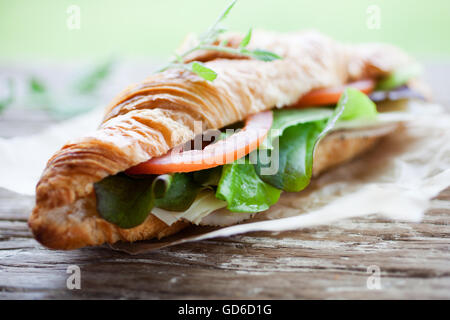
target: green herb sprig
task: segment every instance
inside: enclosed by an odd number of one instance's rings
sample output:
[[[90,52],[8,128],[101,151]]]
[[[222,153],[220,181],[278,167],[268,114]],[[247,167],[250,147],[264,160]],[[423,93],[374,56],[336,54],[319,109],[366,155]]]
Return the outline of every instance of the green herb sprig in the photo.
[[[185,63],[184,59],[193,52],[201,50],[216,51],[239,55],[246,56],[267,62],[279,59],[283,59],[278,55],[270,51],[259,49],[250,50],[246,48],[250,42],[252,35],[252,29],[251,27],[237,48],[228,47],[226,41],[222,41],[219,45],[213,45],[221,34],[227,31],[221,24],[227,16],[238,0],[233,0],[230,4],[218,18],[215,22],[206,32],[199,36],[197,45],[180,54],[175,54],[175,58],[166,66],[156,72],[162,72],[168,69],[175,68],[179,68],[187,70],[196,74],[205,80],[210,81],[214,81],[217,77],[217,73],[213,70],[197,60],[189,63]]]

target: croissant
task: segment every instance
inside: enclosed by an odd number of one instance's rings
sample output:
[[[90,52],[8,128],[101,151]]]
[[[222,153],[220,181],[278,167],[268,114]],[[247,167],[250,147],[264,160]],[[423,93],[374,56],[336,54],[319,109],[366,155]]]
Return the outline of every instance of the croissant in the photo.
[[[259,48],[269,50],[279,55],[284,59],[267,62],[212,51],[198,52],[191,55],[186,61],[203,61],[206,66],[216,71],[219,76],[213,82],[209,82],[186,70],[171,69],[151,76],[140,83],[132,85],[119,94],[106,109],[103,121],[96,132],[91,135],[70,141],[51,157],[36,187],[36,204],[29,219],[29,225],[36,239],[45,246],[56,249],[70,249],[120,241],[134,241],[168,236],[188,226],[189,222],[179,221],[169,226],[152,214],[139,226],[129,229],[123,229],[103,219],[97,212],[94,183],[155,157],[166,154],[169,150],[194,138],[194,121],[202,121],[203,130],[218,129],[242,120],[249,115],[273,108],[280,108],[294,104],[304,95],[314,89],[337,86],[360,79],[378,78],[412,62],[407,55],[392,46],[381,44],[343,45],[315,31],[283,34],[260,31],[254,33],[248,48]],[[314,161],[314,176],[330,167],[348,160],[373,146],[386,132],[378,136],[353,138],[341,140],[334,135],[327,137],[319,144]],[[243,37],[237,34],[226,35],[229,46],[237,46]]]

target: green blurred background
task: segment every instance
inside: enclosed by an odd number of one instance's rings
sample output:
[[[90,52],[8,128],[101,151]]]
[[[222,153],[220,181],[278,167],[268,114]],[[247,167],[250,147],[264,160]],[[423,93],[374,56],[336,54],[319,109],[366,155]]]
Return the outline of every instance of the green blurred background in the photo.
[[[229,2],[227,0],[0,0],[0,60],[4,61],[25,59],[70,60],[98,59],[112,54],[128,58],[140,58],[151,57],[159,59],[167,58],[188,31],[200,32],[205,30]],[[351,42],[370,41],[381,41],[394,43],[420,57],[433,58],[450,58],[450,0],[313,0],[239,0],[226,22],[231,30],[244,32],[250,27],[284,31],[311,28],[318,29],[340,40]],[[66,24],[69,15],[66,9],[71,5],[78,5],[81,10],[81,29],[70,31]],[[381,10],[381,29],[370,30],[367,26],[367,7],[376,4]]]

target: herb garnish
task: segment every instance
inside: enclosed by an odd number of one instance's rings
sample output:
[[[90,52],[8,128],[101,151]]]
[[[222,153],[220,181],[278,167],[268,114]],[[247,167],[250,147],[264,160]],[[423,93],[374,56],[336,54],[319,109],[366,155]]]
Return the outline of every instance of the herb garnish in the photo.
[[[283,58],[274,53],[266,50],[258,49],[250,50],[246,48],[250,42],[252,34],[252,29],[250,28],[246,35],[242,40],[238,48],[227,47],[227,41],[223,41],[218,45],[214,45],[220,35],[226,31],[228,31],[220,24],[227,16],[238,0],[233,0],[231,3],[218,18],[215,22],[206,32],[199,36],[197,45],[180,54],[175,54],[175,59],[171,61],[168,65],[157,71],[162,72],[171,68],[181,68],[193,72],[205,80],[210,81],[214,81],[217,77],[217,73],[213,70],[207,67],[202,63],[198,61],[194,61],[186,64],[183,60],[190,54],[198,50],[216,51],[234,54],[250,57],[267,62]]]

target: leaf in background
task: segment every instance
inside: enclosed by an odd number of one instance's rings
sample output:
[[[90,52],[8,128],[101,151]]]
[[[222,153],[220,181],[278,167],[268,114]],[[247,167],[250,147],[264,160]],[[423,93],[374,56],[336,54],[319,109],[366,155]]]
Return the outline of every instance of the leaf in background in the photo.
[[[26,105],[32,108],[37,109],[41,109],[53,113],[55,109],[54,105],[54,97],[51,96],[46,84],[44,81],[36,76],[32,76],[32,77],[28,79],[28,89],[26,99]]]
[[[297,192],[302,190],[309,184],[312,174],[313,158],[315,149],[318,143],[335,125],[339,121],[343,121],[357,119],[373,119],[377,117],[376,105],[363,93],[353,88],[347,88],[342,95],[333,113],[328,119],[316,120],[309,122],[297,124],[286,128],[279,139],[278,157],[274,160],[278,161],[278,170],[276,174],[272,175],[262,175],[262,169],[273,167],[273,163],[263,164],[259,157],[255,166],[256,171],[262,180],[277,188],[291,192]],[[298,110],[300,115],[305,110]],[[272,150],[267,150],[270,156]],[[283,121],[279,121],[279,125]]]
[[[10,77],[6,82],[6,94],[0,96],[0,113],[6,109],[14,100],[14,83],[12,79]]]
[[[68,109],[73,109],[66,106],[67,103],[72,103],[76,102],[79,98],[79,94],[75,96],[60,92],[52,92],[44,81],[36,76],[32,76],[28,81],[28,89],[26,97],[26,105],[31,108],[44,110],[57,117],[62,117],[66,115],[67,112],[69,115],[72,110],[66,110]]]
[[[207,67],[203,64],[199,62],[193,62],[191,65],[191,71],[193,72],[205,80],[210,81],[212,81],[216,79],[217,77],[217,73],[213,70]]]
[[[158,176],[154,181],[153,185],[155,200],[155,207],[156,207],[170,211],[184,211],[188,209],[194,201],[200,189],[200,188],[194,181],[190,174],[180,173],[176,173],[172,175],[167,174]]]
[[[248,32],[241,42],[239,46],[240,48],[244,48],[247,47],[251,39],[252,33],[252,28],[250,28]]]
[[[276,203],[280,197],[281,191],[268,184],[261,180],[257,174],[253,165],[246,161],[246,163],[235,163],[224,165],[221,178],[217,188],[216,197],[227,202],[227,209],[233,212],[258,212],[266,210],[272,205]]]
[[[96,91],[100,87],[101,83],[109,77],[115,64],[115,59],[110,59],[105,62],[103,62],[95,67],[83,77],[78,80],[75,84],[76,91],[82,94],[90,94]]]
[[[98,105],[99,99],[97,92],[102,82],[109,77],[115,61],[111,59],[97,66],[87,73],[87,75],[81,78],[71,86],[65,86],[66,90],[58,91],[49,86],[41,79],[36,76],[32,76],[28,82],[28,89],[26,99],[26,104],[31,107],[37,109],[42,109],[50,113],[57,118],[68,118],[90,110]]]
[[[29,88],[31,92],[39,94],[43,94],[43,93],[47,92],[47,90],[46,86],[43,81],[34,76],[30,78],[29,83]]]

